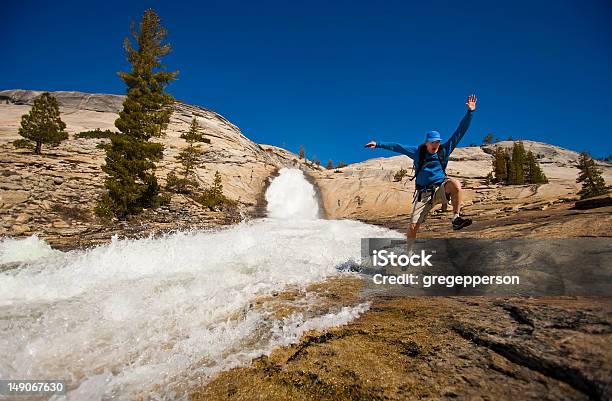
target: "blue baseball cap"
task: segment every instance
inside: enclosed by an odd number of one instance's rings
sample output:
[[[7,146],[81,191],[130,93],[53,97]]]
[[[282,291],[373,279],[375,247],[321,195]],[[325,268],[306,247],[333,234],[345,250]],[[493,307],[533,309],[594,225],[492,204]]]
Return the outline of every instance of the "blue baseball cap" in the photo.
[[[439,132],[434,130],[427,132],[426,135],[425,141],[428,142],[441,141],[441,137]]]

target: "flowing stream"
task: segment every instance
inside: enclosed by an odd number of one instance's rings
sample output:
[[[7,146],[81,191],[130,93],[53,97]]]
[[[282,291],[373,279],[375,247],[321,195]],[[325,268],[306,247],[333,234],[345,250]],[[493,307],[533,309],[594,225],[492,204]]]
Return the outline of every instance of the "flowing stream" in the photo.
[[[268,217],[245,222],[224,229],[178,232],[156,238],[114,239],[109,244],[89,249],[59,252],[35,236],[24,239],[3,238],[0,242],[0,379],[64,379],[69,390],[66,396],[54,396],[52,400],[130,400],[140,396],[158,400],[185,399],[179,388],[203,382],[219,371],[243,364],[280,346],[296,342],[304,331],[344,324],[365,311],[368,304],[348,306],[314,316],[296,312],[280,319],[268,311],[251,307],[253,300],[291,288],[301,288],[341,273],[337,267],[347,262],[359,260],[361,237],[398,237],[396,232],[350,220],[325,220],[318,217],[319,207],[314,189],[298,169],[282,169],[267,189]],[[302,302],[316,302],[316,297],[305,297]]]

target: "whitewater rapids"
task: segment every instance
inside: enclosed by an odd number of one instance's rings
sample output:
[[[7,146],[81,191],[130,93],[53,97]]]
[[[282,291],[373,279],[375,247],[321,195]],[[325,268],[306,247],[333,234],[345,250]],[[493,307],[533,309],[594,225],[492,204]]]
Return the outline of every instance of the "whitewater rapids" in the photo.
[[[360,237],[399,237],[396,232],[350,220],[325,220],[318,217],[319,207],[314,189],[298,169],[282,169],[267,189],[268,217],[244,222],[226,229],[179,232],[156,238],[116,239],[104,246],[66,252],[57,251],[35,236],[20,240],[3,238],[0,243],[0,379],[64,379],[70,389],[66,396],[54,396],[53,400],[130,400],[137,396],[148,396],[154,399],[183,399],[174,389],[187,379],[208,378],[220,371],[245,363],[280,346],[296,342],[304,331],[344,324],[365,311],[368,304],[340,308],[318,316],[308,316],[298,312],[279,320],[272,313],[249,307],[254,299],[291,288],[302,288],[340,273],[336,267],[360,258]]]

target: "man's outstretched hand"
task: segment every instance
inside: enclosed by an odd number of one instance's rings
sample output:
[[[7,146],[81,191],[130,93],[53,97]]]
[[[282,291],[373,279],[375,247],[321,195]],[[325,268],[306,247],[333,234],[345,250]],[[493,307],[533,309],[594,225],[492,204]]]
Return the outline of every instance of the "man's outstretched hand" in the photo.
[[[476,109],[476,105],[477,99],[475,95],[473,94],[469,96],[468,97],[466,104],[468,109],[472,111],[473,111]]]
[[[376,146],[376,141],[372,141],[368,142],[365,146],[365,148],[375,148]]]

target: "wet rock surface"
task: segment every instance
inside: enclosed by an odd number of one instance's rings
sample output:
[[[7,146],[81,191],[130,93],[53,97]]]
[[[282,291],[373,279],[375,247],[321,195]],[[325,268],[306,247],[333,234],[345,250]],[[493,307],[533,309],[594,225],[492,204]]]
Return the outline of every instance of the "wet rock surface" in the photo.
[[[192,392],[190,400],[224,399],[229,400],[399,400],[430,399],[510,400],[610,400],[612,324],[609,299],[527,298],[454,298],[442,297],[400,298],[374,298],[371,310],[346,326],[307,336],[297,345],[275,351],[272,355],[256,360],[251,367],[235,369],[221,374],[205,387]]]

